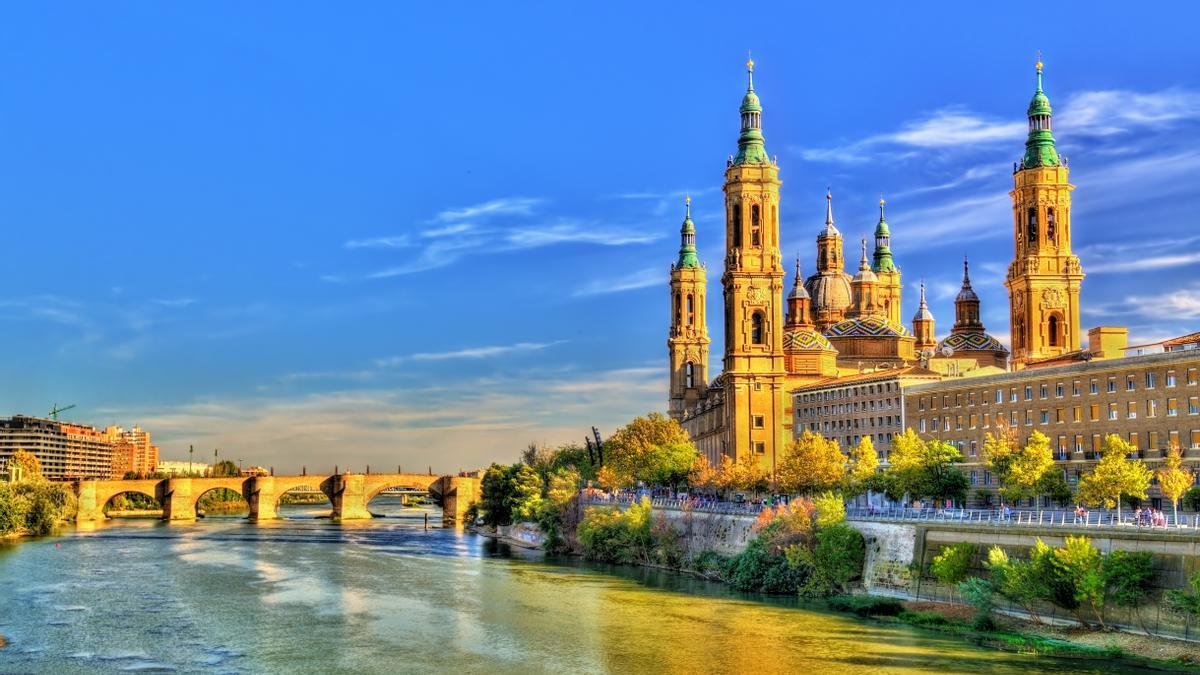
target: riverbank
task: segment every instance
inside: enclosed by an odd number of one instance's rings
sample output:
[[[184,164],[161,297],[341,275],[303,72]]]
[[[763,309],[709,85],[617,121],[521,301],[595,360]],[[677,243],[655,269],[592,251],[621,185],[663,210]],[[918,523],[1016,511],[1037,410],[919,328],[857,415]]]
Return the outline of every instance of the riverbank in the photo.
[[[1193,642],[1115,631],[1098,631],[1076,627],[1045,624],[1009,615],[995,615],[996,631],[978,631],[973,628],[974,610],[966,606],[940,602],[910,601],[885,597],[860,595],[834,597],[826,604],[836,611],[852,613],[862,618],[885,624],[902,624],[960,637],[973,643],[1004,651],[1060,658],[1098,660],[1146,669],[1176,672],[1200,673],[1200,651]]]

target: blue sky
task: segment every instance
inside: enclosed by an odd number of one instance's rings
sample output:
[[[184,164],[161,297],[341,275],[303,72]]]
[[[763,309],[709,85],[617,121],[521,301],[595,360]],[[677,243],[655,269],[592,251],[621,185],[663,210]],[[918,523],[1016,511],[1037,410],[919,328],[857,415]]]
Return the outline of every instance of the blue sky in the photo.
[[[579,440],[593,423],[606,432],[635,415],[665,408],[666,278],[677,248],[683,194],[692,194],[700,251],[710,270],[720,269],[720,185],[726,156],[735,151],[746,51],[753,49],[767,148],[781,163],[784,256],[799,252],[809,273],[829,185],[839,227],[850,241],[871,232],[883,192],[910,317],[924,277],[941,334],[949,328],[963,253],[970,255],[988,329],[1008,340],[1002,272],[1010,256],[1010,166],[1021,154],[1036,49],[1043,50],[1060,151],[1070,159],[1074,184],[1074,245],[1084,264],[1083,325],[1126,324],[1136,342],[1188,332],[1200,326],[1200,47],[1190,34],[1200,11],[1186,2],[1142,13],[1117,3],[899,6],[697,4],[685,10],[648,4],[454,3],[221,3],[85,3],[3,8],[0,21],[0,360],[0,413],[44,414],[52,403],[76,403],[71,418],[94,424],[141,424],[153,431],[167,457],[185,457],[188,444],[280,469],[409,465],[454,470],[512,458],[528,442]]]

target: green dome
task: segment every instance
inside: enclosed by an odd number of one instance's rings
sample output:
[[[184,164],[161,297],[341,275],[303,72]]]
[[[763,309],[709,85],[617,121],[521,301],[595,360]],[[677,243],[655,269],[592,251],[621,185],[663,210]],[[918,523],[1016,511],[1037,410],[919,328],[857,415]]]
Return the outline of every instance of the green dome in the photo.
[[[675,268],[697,268],[701,266],[696,252],[695,241],[695,227],[690,215],[690,196],[686,200],[686,214],[681,229],[681,246]]]
[[[1042,81],[1042,65],[1040,60],[1037,65],[1037,88],[1027,110],[1029,121],[1029,134],[1027,139],[1025,152],[1020,168],[1061,166],[1062,162],[1057,152],[1050,124],[1051,116],[1051,108],[1049,100],[1043,90]]]
[[[741,112],[761,112],[762,110],[760,101],[753,89],[748,90],[743,99],[740,109]]]
[[[1048,98],[1039,86],[1032,99],[1027,110],[1027,116],[1044,115],[1051,115],[1052,111]]]

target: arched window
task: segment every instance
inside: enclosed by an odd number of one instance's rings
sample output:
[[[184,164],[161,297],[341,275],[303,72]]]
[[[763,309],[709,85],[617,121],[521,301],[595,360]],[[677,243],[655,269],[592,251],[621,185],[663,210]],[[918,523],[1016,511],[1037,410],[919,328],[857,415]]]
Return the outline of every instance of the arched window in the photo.
[[[692,294],[688,294],[686,303],[687,311],[687,322],[689,326],[695,325],[695,316],[694,297]]]
[[[677,292],[674,296],[674,324],[677,328],[682,322],[681,296]]]
[[[1027,215],[1028,229],[1028,241],[1031,246],[1036,246],[1038,237],[1037,209],[1033,207],[1029,207]]]
[[[694,364],[688,361],[685,365],[685,388],[694,388]]]
[[[1048,342],[1049,346],[1059,346],[1059,321],[1057,317],[1052,315],[1048,320],[1047,333]]]
[[[756,247],[761,246],[761,227],[760,208],[757,204],[751,205],[751,245]]]
[[[1047,222],[1046,229],[1048,242],[1053,244],[1056,243],[1056,226],[1055,213],[1053,208],[1048,208],[1047,213]]]
[[[732,215],[733,239],[733,247],[738,248],[742,247],[742,217],[740,204],[735,203],[732,205],[733,211]]]
[[[771,220],[772,227],[778,228],[778,223],[777,206],[772,205],[771,211],[772,215],[772,222]]]
[[[751,344],[760,345],[764,343],[764,322],[762,312],[756,312],[752,315],[751,326]]]

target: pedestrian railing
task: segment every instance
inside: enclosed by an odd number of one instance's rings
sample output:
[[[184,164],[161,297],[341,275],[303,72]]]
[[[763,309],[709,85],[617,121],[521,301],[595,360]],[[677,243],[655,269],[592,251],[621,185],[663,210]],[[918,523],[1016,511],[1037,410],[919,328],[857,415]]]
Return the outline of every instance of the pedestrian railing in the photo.
[[[1129,512],[1122,512],[1119,518],[1115,511],[1079,512],[1071,510],[1013,510],[1007,511],[991,509],[944,509],[897,507],[847,508],[847,517],[852,519],[877,520],[927,521],[993,525],[998,526],[1032,526],[1077,528],[1100,527],[1142,527],[1161,530],[1177,530],[1186,531],[1194,534],[1200,532],[1200,514],[1175,518],[1174,514],[1163,514],[1155,522],[1137,518]]]

